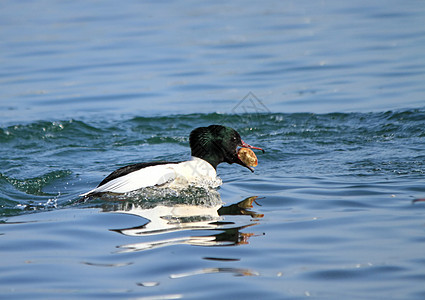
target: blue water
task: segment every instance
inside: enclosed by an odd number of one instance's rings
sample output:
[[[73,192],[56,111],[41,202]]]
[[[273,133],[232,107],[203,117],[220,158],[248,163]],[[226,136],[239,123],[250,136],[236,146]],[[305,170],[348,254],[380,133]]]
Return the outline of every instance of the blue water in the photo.
[[[423,299],[425,295],[425,238],[424,215],[425,199],[425,5],[420,1],[324,1],[216,2],[209,3],[160,1],[119,3],[107,2],[4,1],[0,5],[0,157],[0,297],[10,299],[299,299],[311,297],[322,299]],[[78,195],[95,187],[107,174],[125,164],[157,160],[183,160],[189,158],[188,135],[193,128],[219,123],[236,128],[246,142],[266,149],[266,154],[258,153],[259,164],[254,174],[238,165],[219,165],[218,172],[224,183],[217,191],[192,187],[176,195],[150,190],[124,198],[108,197],[83,202]]]

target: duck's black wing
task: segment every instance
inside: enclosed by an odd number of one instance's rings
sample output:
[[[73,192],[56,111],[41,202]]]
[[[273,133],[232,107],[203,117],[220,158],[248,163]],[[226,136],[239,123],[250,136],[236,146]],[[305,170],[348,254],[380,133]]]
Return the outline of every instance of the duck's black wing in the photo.
[[[128,165],[120,168],[116,170],[110,174],[104,179],[100,183],[98,186],[99,187],[105,184],[110,181],[115,179],[126,175],[144,168],[158,165],[169,164],[176,164],[180,162],[159,161],[155,161],[157,162],[151,162],[145,163],[145,162]]]

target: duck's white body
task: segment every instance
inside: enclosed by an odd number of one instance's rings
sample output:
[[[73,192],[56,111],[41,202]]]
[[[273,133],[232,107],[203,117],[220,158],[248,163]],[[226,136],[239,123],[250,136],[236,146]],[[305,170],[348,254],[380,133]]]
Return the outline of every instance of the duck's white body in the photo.
[[[170,163],[146,167],[122,176],[114,179],[88,192],[81,195],[82,196],[87,196],[91,194],[102,193],[112,193],[123,194],[143,188],[157,186],[162,186],[174,189],[184,187],[191,183],[197,183],[207,181],[217,181],[217,176],[216,171],[213,166],[206,161],[196,157],[192,157],[191,160],[178,163]],[[221,185],[221,181],[217,184],[217,185]]]

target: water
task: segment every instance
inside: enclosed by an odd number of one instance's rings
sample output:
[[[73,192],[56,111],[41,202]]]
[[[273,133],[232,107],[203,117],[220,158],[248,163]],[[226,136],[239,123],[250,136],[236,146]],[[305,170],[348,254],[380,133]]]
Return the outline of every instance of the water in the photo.
[[[425,196],[425,107],[424,94],[425,64],[425,6],[419,1],[353,2],[323,1],[319,2],[285,1],[263,3],[133,2],[128,4],[42,1],[11,2],[1,3],[0,140],[0,295],[8,299],[137,299],[296,299],[310,297],[325,299],[424,299],[424,202],[412,202]],[[266,149],[266,154],[258,153],[259,164],[254,174],[238,165],[219,165],[218,172],[224,183],[217,191],[193,187],[176,194],[149,190],[123,198],[110,197],[83,202],[78,195],[96,186],[108,173],[125,164],[156,160],[180,160],[189,159],[188,134],[195,127],[221,123],[236,128],[246,142]]]

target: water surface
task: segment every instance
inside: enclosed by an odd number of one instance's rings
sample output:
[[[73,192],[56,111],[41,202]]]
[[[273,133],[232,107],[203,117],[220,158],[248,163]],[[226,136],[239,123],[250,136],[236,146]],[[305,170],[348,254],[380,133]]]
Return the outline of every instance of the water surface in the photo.
[[[211,3],[166,1],[122,3],[102,2],[6,1],[0,7],[0,85],[0,158],[0,296],[9,299],[219,299],[298,299],[310,297],[329,299],[421,299],[425,298],[424,217],[425,201],[411,202],[425,197],[425,104],[424,94],[425,64],[425,7],[421,1],[352,2],[328,1],[215,2]],[[95,187],[105,176],[122,165],[157,160],[189,160],[188,135],[193,128],[218,123],[234,127],[247,143],[265,148],[266,154],[258,153],[259,164],[254,174],[238,165],[219,165],[218,172],[224,183],[217,191],[192,187],[180,193],[165,194],[152,190],[126,197],[82,200],[78,195]]]

